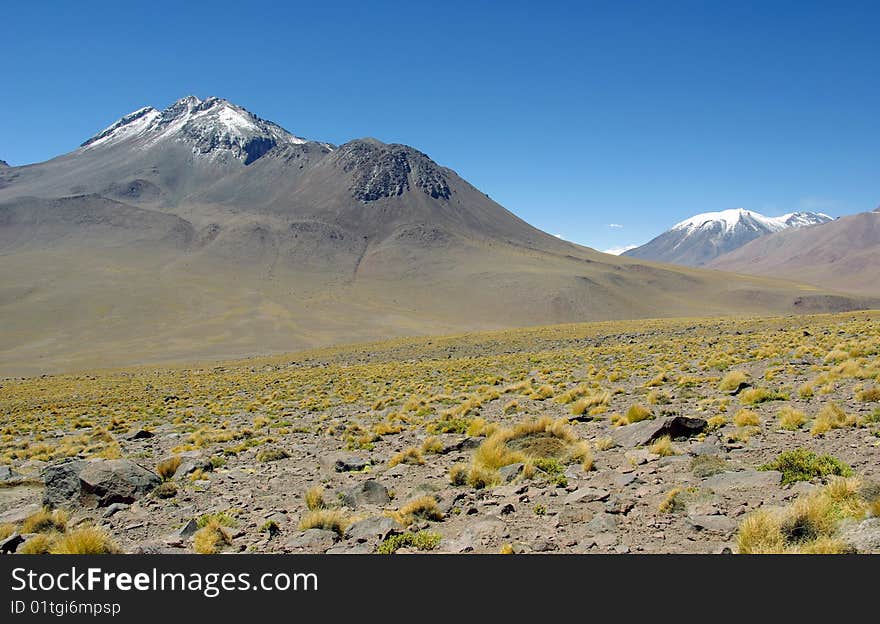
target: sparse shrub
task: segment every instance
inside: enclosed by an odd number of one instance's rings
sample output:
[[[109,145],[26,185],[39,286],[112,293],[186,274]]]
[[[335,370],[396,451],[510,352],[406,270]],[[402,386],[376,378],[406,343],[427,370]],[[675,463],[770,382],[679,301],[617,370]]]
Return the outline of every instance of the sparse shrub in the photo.
[[[232,541],[232,533],[229,528],[213,517],[193,535],[193,548],[197,554],[216,554],[225,546],[231,545]]]
[[[748,381],[749,377],[747,373],[743,371],[729,371],[722,379],[718,386],[719,390],[728,392],[737,389],[742,383],[746,383]]]
[[[272,536],[276,535],[280,533],[280,527],[278,523],[273,519],[268,519],[260,528],[260,532],[267,533]]]
[[[401,548],[408,547],[415,548],[422,551],[434,550],[441,543],[441,537],[439,534],[427,531],[420,531],[416,533],[409,532],[390,536],[383,541],[377,548],[377,554],[393,554]]]
[[[52,547],[59,534],[55,533],[41,533],[32,536],[15,551],[19,554],[49,554]]]
[[[407,526],[418,519],[437,521],[443,520],[443,514],[440,510],[434,497],[429,495],[425,495],[412,500],[405,504],[398,510],[390,514],[400,525]]]
[[[873,386],[873,387],[864,389],[856,393],[856,399],[861,402],[873,402],[880,401],[880,386]]]
[[[394,455],[389,461],[388,466],[393,467],[400,464],[421,465],[425,463],[424,457],[422,451],[418,448],[414,447],[410,447]]]
[[[733,421],[735,425],[739,427],[756,426],[760,426],[760,418],[757,413],[746,409],[742,409],[734,416]]]
[[[24,520],[21,531],[23,533],[34,533],[55,532],[64,533],[67,526],[68,516],[65,511],[58,509],[51,511],[46,507],[41,510],[36,512]]]
[[[308,513],[302,518],[299,524],[299,530],[303,531],[315,528],[333,531],[342,536],[345,530],[351,522],[351,518],[343,511],[339,509],[319,509]]]
[[[672,513],[683,510],[685,505],[683,494],[687,491],[681,488],[674,488],[668,491],[658,508],[659,512],[665,514]]]
[[[835,476],[847,477],[852,475],[852,469],[844,463],[830,455],[818,455],[807,449],[800,448],[792,451],[783,452],[772,462],[759,466],[757,470],[776,470],[782,472],[782,484],[793,483],[799,481],[808,481],[816,477]]]
[[[788,395],[784,393],[769,390],[765,388],[749,388],[739,394],[740,400],[743,405],[753,405],[765,402],[779,400],[788,400]]]
[[[811,434],[815,436],[823,435],[833,429],[842,428],[848,426],[854,426],[856,423],[856,418],[852,416],[848,416],[837,404],[831,403],[827,403],[819,412],[811,429]]]
[[[695,477],[700,478],[704,478],[727,471],[729,469],[727,461],[718,456],[712,455],[697,455],[691,461],[690,468]]]
[[[324,492],[324,488],[318,484],[309,488],[306,492],[304,497],[306,506],[308,510],[313,511],[325,509],[326,505],[323,496]]]
[[[534,511],[535,515],[540,516],[544,516],[546,513],[546,507],[542,504],[538,504],[534,507]]]
[[[104,530],[96,527],[81,527],[70,531],[54,540],[49,548],[49,554],[83,555],[116,554],[122,552]]]
[[[461,464],[456,464],[450,469],[449,476],[451,484],[457,486],[462,486],[467,484],[468,480],[468,466]]]
[[[653,390],[648,394],[647,399],[648,403],[652,405],[663,405],[671,403],[671,397],[667,391],[661,390]]]
[[[782,429],[789,430],[797,430],[805,424],[806,420],[804,413],[790,406],[784,406],[779,413],[779,425]]]
[[[655,440],[649,447],[649,451],[654,454],[662,456],[662,457],[674,455],[678,453],[672,443],[670,436],[666,435]]]
[[[283,449],[279,448],[267,448],[259,451],[256,456],[257,461],[265,463],[277,461],[288,458],[290,457],[289,453]]]
[[[641,404],[637,403],[630,406],[627,410],[622,420],[616,423],[620,425],[627,425],[646,420],[654,417],[653,411]]]
[[[714,431],[722,427],[727,424],[727,418],[722,415],[717,415],[707,419],[707,423],[706,430],[708,432]]]
[[[593,443],[597,451],[603,451],[611,449],[615,446],[615,442],[611,436],[604,436],[606,437],[596,438]]]
[[[0,541],[5,539],[14,533],[16,529],[14,524],[10,523],[5,523],[0,526]]]
[[[423,443],[421,449],[423,453],[438,454],[442,452],[444,448],[442,441],[436,436],[429,436]]]
[[[514,550],[512,544],[503,544],[499,551],[499,554],[506,555],[514,554]]]
[[[153,490],[153,494],[160,499],[167,499],[176,496],[178,492],[176,484],[172,481],[164,481]]]

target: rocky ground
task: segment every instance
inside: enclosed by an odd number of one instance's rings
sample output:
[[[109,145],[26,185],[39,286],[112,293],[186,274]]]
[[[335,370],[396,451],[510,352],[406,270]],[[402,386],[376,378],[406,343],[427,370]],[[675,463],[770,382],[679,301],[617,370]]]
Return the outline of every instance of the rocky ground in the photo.
[[[783,510],[821,490],[834,476],[822,475],[791,482],[784,472],[765,468],[786,450],[805,449],[846,463],[862,489],[880,479],[880,364],[880,313],[737,320],[683,320],[581,325],[368,345],[201,369],[120,371],[51,378],[5,380],[0,388],[4,421],[0,497],[1,550],[20,553],[37,533],[26,521],[45,506],[69,511],[62,533],[95,526],[122,552],[406,553],[718,553],[739,551],[738,527],[757,510]],[[880,552],[880,528],[874,494],[867,493],[856,513],[838,517],[831,535],[850,550]],[[493,441],[501,443],[502,453],[488,457]],[[783,422],[784,408],[802,415]]]

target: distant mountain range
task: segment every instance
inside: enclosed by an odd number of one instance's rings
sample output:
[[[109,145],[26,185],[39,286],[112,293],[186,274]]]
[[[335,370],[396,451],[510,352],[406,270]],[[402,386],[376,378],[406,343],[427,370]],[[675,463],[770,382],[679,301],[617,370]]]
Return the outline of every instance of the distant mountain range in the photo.
[[[743,209],[732,209],[723,211],[698,214],[675,225],[669,230],[641,246],[625,251],[623,255],[647,260],[692,266],[701,266],[758,238],[771,233],[829,222],[833,218],[822,213],[806,212],[795,212],[776,217],[768,217],[759,213]]]
[[[413,147],[360,138],[340,146],[304,139],[223,99],[188,96],[162,110],[146,107],[128,114],[69,153],[39,164],[0,168],[0,374],[239,356],[395,336],[617,318],[841,310],[880,305],[877,299],[848,296],[791,283],[653,263],[630,257],[615,257],[563,241],[524,222],[458,176]]]
[[[880,294],[880,207],[872,211],[843,217],[816,227],[781,231],[755,240],[712,261],[708,266],[728,271],[785,278],[829,288],[857,293]]]

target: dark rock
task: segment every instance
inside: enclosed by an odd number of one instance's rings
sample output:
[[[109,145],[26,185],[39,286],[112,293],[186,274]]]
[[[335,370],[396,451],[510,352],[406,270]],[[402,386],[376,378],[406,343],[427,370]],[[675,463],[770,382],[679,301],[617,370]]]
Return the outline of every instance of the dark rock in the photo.
[[[744,390],[752,387],[752,384],[745,382],[741,382],[734,390],[730,391],[730,395],[735,396],[742,392]]]
[[[102,507],[117,503],[132,503],[147,494],[161,482],[159,476],[129,460],[121,459],[113,460],[71,460],[48,466],[41,472],[45,483],[44,504],[50,507],[56,507],[73,504]]]
[[[182,538],[187,538],[193,535],[199,529],[197,522],[193,519],[189,519],[185,525],[178,530],[177,535]]]
[[[666,417],[648,420],[621,427],[613,431],[611,437],[617,445],[627,449],[647,444],[660,437],[667,435],[673,438],[679,438],[693,436],[703,431],[707,424],[705,419],[681,416],[670,416]]]
[[[0,541],[0,553],[6,554],[15,553],[17,549],[25,540],[18,532],[14,532],[6,538]]]
[[[507,503],[509,504],[504,505],[499,513],[503,516],[505,516],[510,514],[515,513],[515,508],[513,504]]]
[[[145,429],[141,429],[126,437],[129,440],[137,440],[153,438],[155,435],[154,433]]]

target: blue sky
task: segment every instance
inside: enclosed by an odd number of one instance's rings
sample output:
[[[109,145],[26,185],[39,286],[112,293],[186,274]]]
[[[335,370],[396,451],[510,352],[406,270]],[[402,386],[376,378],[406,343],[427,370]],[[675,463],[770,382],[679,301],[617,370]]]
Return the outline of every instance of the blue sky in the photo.
[[[148,3],[15,2],[6,7],[0,28],[6,59],[0,85],[0,158],[17,165],[44,160],[69,150],[122,115],[145,105],[163,107],[185,94],[222,96],[302,136],[338,143],[364,135],[415,146],[460,174],[509,209],[544,230],[601,249],[643,243],[672,224],[695,213],[742,207],[774,215],[798,209],[822,210],[835,216],[872,209],[880,202],[880,3],[874,2],[451,2],[356,2],[300,3],[240,2],[182,3],[153,0]]]

